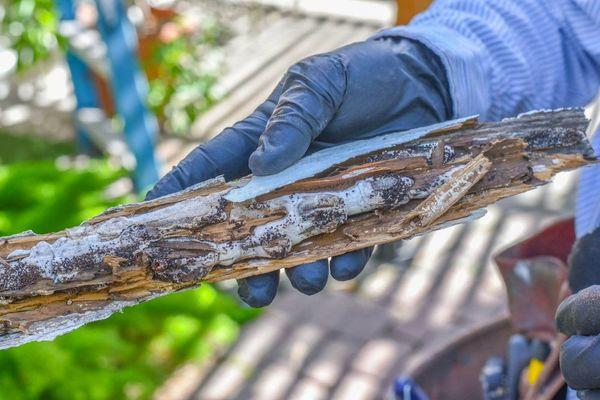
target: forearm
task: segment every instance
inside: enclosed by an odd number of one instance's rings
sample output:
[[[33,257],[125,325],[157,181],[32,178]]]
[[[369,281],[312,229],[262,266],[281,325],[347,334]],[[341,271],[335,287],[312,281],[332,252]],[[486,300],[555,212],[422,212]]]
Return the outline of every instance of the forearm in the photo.
[[[435,2],[430,9],[416,17],[408,26],[401,26],[379,32],[375,37],[395,36],[406,37],[422,42],[438,55],[446,68],[453,106],[453,116],[458,117],[478,113],[485,119],[493,120],[533,109],[575,106],[582,106],[592,99],[600,84],[600,43],[591,39],[594,35],[600,38],[600,8],[590,5],[587,10],[581,3],[588,3],[583,0],[564,0],[549,2],[541,0],[500,0],[488,1],[466,0],[449,0]]]

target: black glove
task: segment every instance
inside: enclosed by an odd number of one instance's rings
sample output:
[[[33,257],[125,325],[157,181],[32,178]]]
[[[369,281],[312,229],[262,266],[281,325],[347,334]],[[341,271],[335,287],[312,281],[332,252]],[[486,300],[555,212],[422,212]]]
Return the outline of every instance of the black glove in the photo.
[[[308,153],[338,144],[392,132],[411,129],[449,119],[451,115],[451,103],[444,70],[436,55],[423,46],[407,39],[393,38],[382,38],[348,45],[329,53],[309,57],[292,66],[266,101],[249,116],[193,151],[149,192],[147,200],[171,193],[221,174],[228,180],[249,174],[266,175],[281,171]],[[365,249],[331,258],[331,262],[323,260],[285,270],[293,286],[305,294],[315,294],[326,285],[329,268],[334,279],[345,280],[353,278],[361,272],[373,249]],[[266,306],[273,300],[277,290],[279,275],[278,271],[239,281],[238,293],[250,306]]]
[[[560,304],[556,318],[559,331],[571,337],[561,347],[560,361],[561,369],[568,385],[577,390],[580,398],[585,400],[600,399],[600,228],[581,238],[574,245],[569,261],[570,267],[569,280],[570,286],[574,294]]]

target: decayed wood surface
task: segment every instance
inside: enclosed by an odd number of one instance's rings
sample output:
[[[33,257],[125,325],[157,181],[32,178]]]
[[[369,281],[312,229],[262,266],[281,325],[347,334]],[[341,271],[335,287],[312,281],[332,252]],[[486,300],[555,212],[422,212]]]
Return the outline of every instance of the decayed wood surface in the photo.
[[[203,281],[216,281],[245,277],[412,236],[483,215],[480,209],[503,198],[529,190],[546,183],[557,172],[580,167],[595,160],[585,134],[587,122],[581,109],[531,112],[496,123],[479,123],[473,117],[411,132],[353,143],[355,152],[350,159],[326,164],[330,153],[325,153],[325,167],[317,175],[294,182],[241,202],[227,201],[228,194],[248,183],[248,179],[230,183],[215,179],[182,192],[151,201],[113,208],[77,227],[51,234],[39,235],[29,232],[0,239],[0,349],[36,340],[47,340],[92,321],[104,318],[125,307],[168,293],[197,285]],[[400,145],[397,138],[402,136],[416,139]],[[378,150],[365,153],[359,149],[372,149],[376,139]]]

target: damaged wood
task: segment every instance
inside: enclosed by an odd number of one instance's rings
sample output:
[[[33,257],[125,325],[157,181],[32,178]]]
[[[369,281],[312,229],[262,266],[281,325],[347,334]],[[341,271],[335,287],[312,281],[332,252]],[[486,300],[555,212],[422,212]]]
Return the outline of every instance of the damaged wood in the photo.
[[[587,122],[581,109],[533,112],[495,123],[478,123],[475,118],[468,118],[402,133],[396,133],[340,146],[313,154],[277,176],[249,178],[229,183],[217,178],[178,193],[151,201],[113,208],[77,227],[46,235],[29,232],[0,239],[0,349],[36,340],[47,340],[92,321],[105,318],[125,307],[202,283],[240,278],[288,267],[367,247],[413,236],[478,217],[485,206],[544,184],[557,172],[580,167],[596,161],[585,134]]]

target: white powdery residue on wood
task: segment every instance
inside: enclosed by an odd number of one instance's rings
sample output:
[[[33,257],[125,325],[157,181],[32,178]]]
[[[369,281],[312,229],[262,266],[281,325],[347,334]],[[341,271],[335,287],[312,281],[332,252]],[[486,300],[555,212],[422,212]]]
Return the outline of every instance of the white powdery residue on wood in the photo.
[[[117,217],[93,224],[85,224],[69,230],[68,235],[50,243],[41,241],[26,252],[17,251],[7,257],[7,262],[16,264],[7,266],[0,265],[0,276],[5,276],[0,291],[5,292],[22,288],[24,281],[33,286],[38,280],[49,279],[55,283],[77,285],[87,273],[99,273],[98,266],[103,264],[105,254],[113,254],[125,257],[136,251],[146,251],[153,255],[161,250],[149,248],[148,235],[155,235],[155,240],[161,239],[161,233],[174,229],[201,227],[203,219],[226,218],[221,200],[224,192],[218,192],[202,197],[196,197],[143,213]],[[346,190],[318,193],[302,193],[283,196],[266,202],[264,206],[271,210],[280,209],[285,210],[285,215],[274,221],[257,226],[250,235],[240,240],[223,243],[214,243],[187,238],[163,239],[162,244],[174,248],[180,243],[194,242],[205,247],[191,257],[181,257],[171,262],[182,270],[182,275],[196,273],[196,277],[203,275],[215,264],[230,265],[238,261],[256,257],[281,258],[290,251],[291,247],[314,235],[334,230],[350,216],[374,210],[386,203],[381,194],[395,186],[406,188],[405,196],[396,201],[396,205],[406,203],[412,198],[407,191],[414,182],[408,177],[380,176],[359,181]],[[232,208],[231,216],[241,216],[261,213],[237,205]],[[183,279],[172,276],[176,281]],[[158,232],[151,232],[155,226]],[[104,274],[112,274],[109,269]]]
[[[204,218],[213,217],[216,213],[220,211],[220,205],[223,194],[227,191],[223,191],[200,197],[195,197],[144,213],[125,217],[115,218],[102,223],[100,228],[96,227],[93,229],[101,229],[106,236],[117,236],[121,234],[123,230],[132,226],[140,226],[157,227],[163,230],[168,230],[174,226],[185,226],[198,221]],[[116,222],[110,222],[116,220]]]
[[[477,115],[440,123],[421,128],[400,132],[396,132],[368,139],[351,142],[322,150],[311,154],[279,173],[267,176],[253,176],[246,185],[232,190],[224,197],[228,200],[234,202],[240,202],[254,198],[289,184],[303,179],[312,177],[319,173],[324,171],[335,165],[372,152],[394,146],[411,142],[437,132],[459,127],[477,120]]]
[[[110,248],[111,243],[104,243],[98,239],[97,234],[73,239],[64,237],[57,240],[53,243],[40,242],[27,251],[14,251],[5,258],[9,266],[0,266],[0,269],[10,273],[9,279],[1,279],[0,286],[0,291],[16,289],[26,273],[30,279],[51,279],[54,283],[66,282],[75,277],[81,271],[75,267],[71,268],[65,268],[66,265],[70,265],[70,261],[85,254],[89,263],[97,265],[102,259],[102,253]],[[0,277],[5,275],[0,270]],[[11,274],[10,269],[14,269]]]
[[[295,245],[314,235],[332,231],[345,222],[349,216],[365,213],[386,205],[385,191],[398,187],[398,198],[394,199],[395,206],[406,203],[412,198],[408,189],[415,183],[411,178],[395,176],[380,176],[382,177],[369,178],[356,182],[353,186],[345,190],[315,193],[302,193],[284,196],[267,201],[264,206],[273,209],[283,208],[287,211],[285,216],[275,221],[256,227],[251,235],[241,240],[218,244],[206,243],[213,247],[218,256],[215,262],[221,265],[230,265],[239,260],[259,257],[272,258],[279,258],[284,255]]]
[[[27,251],[16,250],[7,256],[6,260],[10,265],[0,265],[0,292],[16,289],[24,279],[23,274],[27,274],[27,280],[51,279],[54,283],[67,283],[73,280],[80,280],[87,267],[93,271],[94,266],[102,265],[104,255],[120,249],[134,248],[144,241],[141,235],[150,233],[149,229],[157,227],[157,235],[174,227],[186,227],[198,224],[204,218],[216,218],[218,213],[222,213],[221,200],[223,192],[219,192],[203,197],[195,197],[141,214],[117,217],[93,224],[85,224],[67,230],[67,235],[52,243],[40,242]],[[80,264],[74,264],[72,260],[81,260]],[[197,264],[198,260],[192,262]]]

